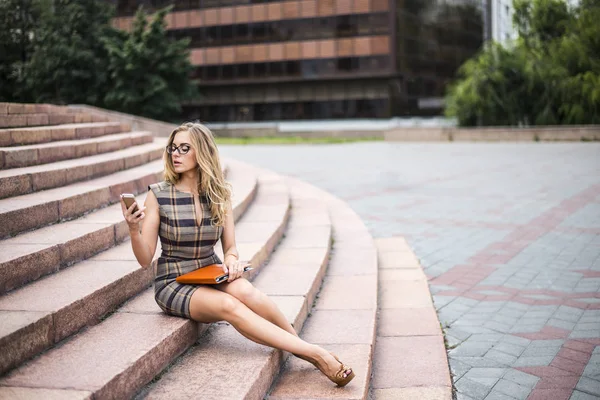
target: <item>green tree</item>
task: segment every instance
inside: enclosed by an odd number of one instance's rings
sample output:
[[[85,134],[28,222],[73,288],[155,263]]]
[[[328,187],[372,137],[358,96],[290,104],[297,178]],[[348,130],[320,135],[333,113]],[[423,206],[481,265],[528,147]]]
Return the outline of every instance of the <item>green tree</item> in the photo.
[[[457,117],[461,125],[535,125],[600,123],[600,23],[600,0],[582,0],[579,6],[570,8],[562,0],[516,0],[515,5],[515,24],[520,34],[519,40],[512,46],[505,48],[496,44],[488,45],[474,58],[463,65],[460,70],[460,78],[450,87],[447,97],[447,115]]]
[[[38,27],[34,32],[33,43],[33,52],[25,67],[25,84],[32,94],[35,101],[62,104],[70,103],[101,104],[107,83],[107,53],[101,38],[114,35],[114,31],[109,24],[114,10],[107,2],[99,0],[52,0],[50,6],[44,7]]]
[[[197,89],[190,81],[191,66],[189,58],[189,39],[175,40],[167,36],[165,17],[171,8],[167,7],[155,13],[150,20],[141,7],[136,14],[131,32],[104,40],[108,51],[108,69],[110,76],[110,89],[104,99],[107,107],[124,112],[164,120],[169,120],[177,116],[181,110],[181,102],[194,97]]]
[[[28,62],[33,50],[32,40],[36,25],[40,18],[41,10],[47,6],[47,1],[37,0],[0,0],[0,83],[0,101],[30,101],[30,97],[24,86],[24,66]]]

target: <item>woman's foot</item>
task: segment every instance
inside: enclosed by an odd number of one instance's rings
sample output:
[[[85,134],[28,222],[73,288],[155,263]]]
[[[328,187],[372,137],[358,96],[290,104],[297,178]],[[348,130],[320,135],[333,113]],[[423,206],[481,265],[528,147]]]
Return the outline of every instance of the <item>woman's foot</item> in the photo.
[[[334,355],[322,349],[319,350],[313,360],[295,353],[294,355],[304,360],[309,362],[319,369],[327,378],[341,387],[345,386],[353,379],[355,375],[351,368],[345,365]]]

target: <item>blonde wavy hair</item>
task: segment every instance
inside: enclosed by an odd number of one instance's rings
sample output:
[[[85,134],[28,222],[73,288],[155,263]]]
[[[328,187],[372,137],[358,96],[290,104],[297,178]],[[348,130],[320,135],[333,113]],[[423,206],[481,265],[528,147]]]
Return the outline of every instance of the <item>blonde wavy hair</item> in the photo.
[[[204,125],[197,123],[185,123],[172,131],[168,139],[168,146],[172,145],[176,134],[183,131],[189,132],[191,139],[190,145],[194,149],[198,166],[198,193],[208,196],[212,216],[211,220],[214,226],[223,226],[225,219],[228,204],[230,203],[232,193],[231,184],[226,181],[222,171],[217,148],[212,132]],[[180,178],[179,173],[175,172],[172,158],[165,150],[163,157],[165,165],[164,174],[164,179],[174,185],[178,182]]]

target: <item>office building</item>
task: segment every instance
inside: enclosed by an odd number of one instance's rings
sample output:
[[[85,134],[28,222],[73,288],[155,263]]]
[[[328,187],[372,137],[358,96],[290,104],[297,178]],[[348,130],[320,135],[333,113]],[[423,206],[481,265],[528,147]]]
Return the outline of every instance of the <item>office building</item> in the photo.
[[[171,4],[175,6],[167,19],[169,34],[176,38],[191,37],[191,62],[195,67],[193,78],[198,81],[202,98],[184,107],[185,117],[207,121],[245,121],[356,118],[388,118],[394,116],[425,116],[442,114],[444,92],[462,62],[477,52],[483,41],[483,24],[480,0],[201,0],[152,1],[114,0],[118,12],[113,24],[122,29],[130,29],[133,14],[141,3],[147,9],[155,9]]]

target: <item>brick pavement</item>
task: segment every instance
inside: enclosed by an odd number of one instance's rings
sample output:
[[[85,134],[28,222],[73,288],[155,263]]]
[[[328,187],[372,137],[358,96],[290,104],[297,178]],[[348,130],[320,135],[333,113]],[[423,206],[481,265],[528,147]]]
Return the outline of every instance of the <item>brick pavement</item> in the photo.
[[[436,308],[450,347],[449,358],[458,399],[578,399],[600,399],[600,143],[386,143],[378,142],[319,146],[222,146],[224,154],[300,178],[325,189],[347,201],[361,216],[375,237],[405,236],[427,273]]]

